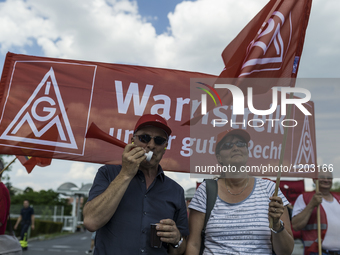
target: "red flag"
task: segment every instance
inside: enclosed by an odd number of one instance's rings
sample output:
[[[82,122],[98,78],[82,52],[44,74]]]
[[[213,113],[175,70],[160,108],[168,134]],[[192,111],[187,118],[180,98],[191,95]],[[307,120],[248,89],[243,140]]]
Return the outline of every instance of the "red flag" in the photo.
[[[220,78],[296,78],[303,47],[306,29],[308,24],[312,2],[312,0],[271,0],[247,25],[229,45],[223,51],[222,56],[225,66],[224,70],[220,73]],[[271,89],[275,84],[268,83],[266,86],[260,86],[255,93],[264,93]],[[242,87],[239,80],[234,83]]]
[[[303,47],[306,30],[308,23],[311,8],[312,0],[271,0],[243,29],[231,43],[226,47],[222,53],[222,57],[225,65],[224,69],[219,76],[219,78],[230,78],[222,81],[219,79],[214,83],[225,83],[237,85],[245,94],[247,87],[253,87],[253,94],[261,94],[265,93],[275,86],[295,87],[295,79],[277,79],[280,78],[296,78]],[[224,105],[230,105],[232,102],[232,95],[227,89],[218,94],[222,99]],[[183,125],[192,125],[197,123],[203,116],[199,115],[187,121]],[[210,100],[207,101],[207,111],[211,110],[217,106]],[[277,78],[276,82],[271,79],[245,79],[248,78]]]
[[[51,163],[52,159],[50,158],[31,157],[29,157],[31,156],[16,156],[24,167],[25,167],[28,173],[32,173],[31,172],[36,165],[40,166],[41,167],[49,166]]]

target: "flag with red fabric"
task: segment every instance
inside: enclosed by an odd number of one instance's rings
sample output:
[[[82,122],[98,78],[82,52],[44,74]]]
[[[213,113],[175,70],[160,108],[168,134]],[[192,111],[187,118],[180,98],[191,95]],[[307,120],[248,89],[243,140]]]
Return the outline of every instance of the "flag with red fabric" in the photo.
[[[31,172],[36,165],[40,166],[41,167],[49,166],[51,163],[52,159],[50,158],[33,157],[29,156],[21,156],[17,155],[16,157],[18,158],[21,163],[26,169],[28,173],[32,173]]]
[[[306,30],[311,10],[312,0],[271,0],[246,26],[228,46],[223,51],[222,56],[225,66],[219,77],[222,78],[296,78],[303,48]],[[271,89],[275,84],[268,83],[266,86],[260,86],[255,93],[264,93]],[[240,83],[243,79],[238,79],[235,83]]]
[[[240,88],[243,93],[246,93],[248,87],[252,87],[252,94],[263,94],[269,91],[273,86],[288,87],[294,87],[303,48],[305,36],[311,10],[312,0],[271,0],[243,29],[225,49],[222,53],[222,57],[225,67],[216,80],[211,84],[203,83],[211,89],[216,84],[233,84]],[[217,93],[221,99],[221,105],[231,105],[232,101],[232,93],[228,90],[224,90]],[[181,125],[195,125],[202,117],[202,115],[197,115]],[[208,112],[218,106],[211,100],[207,100],[207,110]]]

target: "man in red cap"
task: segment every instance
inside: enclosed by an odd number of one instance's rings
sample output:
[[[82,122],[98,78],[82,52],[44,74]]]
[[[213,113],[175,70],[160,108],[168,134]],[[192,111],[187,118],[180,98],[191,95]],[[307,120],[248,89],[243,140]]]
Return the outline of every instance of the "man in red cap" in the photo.
[[[165,119],[158,115],[145,114],[137,121],[131,141],[125,148],[122,157],[122,165],[106,165],[101,167],[96,176],[83,212],[84,216],[84,224],[89,231],[96,231],[95,249],[93,254],[117,254],[121,255],[140,254],[183,254],[186,247],[185,237],[189,234],[185,201],[183,188],[165,175],[159,163],[165,153],[171,131]],[[157,224],[157,234],[163,243],[160,248],[151,247],[150,224]],[[148,162],[144,153],[153,152],[152,158]]]

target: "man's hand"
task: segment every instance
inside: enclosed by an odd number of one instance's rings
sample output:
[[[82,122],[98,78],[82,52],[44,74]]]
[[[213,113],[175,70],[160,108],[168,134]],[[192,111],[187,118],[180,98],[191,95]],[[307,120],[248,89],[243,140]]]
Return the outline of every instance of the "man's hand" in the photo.
[[[140,164],[145,158],[146,160],[145,152],[144,148],[140,147],[136,147],[136,145],[132,144],[128,144],[125,148],[122,157],[122,173],[132,178],[137,172]]]
[[[314,207],[318,206],[319,205],[322,203],[322,193],[320,192],[316,192],[313,196],[313,197],[310,202],[310,204]]]
[[[33,223],[31,226],[32,231],[33,229],[34,231],[35,226]]]
[[[161,237],[161,241],[164,242],[171,244],[177,244],[181,238],[181,235],[174,221],[170,219],[163,219],[165,220],[161,220],[159,224],[158,223],[156,228],[157,230],[157,235]]]

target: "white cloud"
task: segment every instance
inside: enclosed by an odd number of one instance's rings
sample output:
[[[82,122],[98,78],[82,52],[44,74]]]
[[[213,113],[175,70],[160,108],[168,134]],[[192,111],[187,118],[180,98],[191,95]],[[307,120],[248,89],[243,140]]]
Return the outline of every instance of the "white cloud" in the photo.
[[[112,62],[136,64],[214,73],[219,73],[223,67],[222,61],[220,56],[223,49],[239,31],[257,12],[266,2],[265,0],[257,1],[244,0],[240,1],[211,0],[187,1],[178,4],[174,12],[169,14],[170,28],[171,33],[157,35],[154,27],[138,13],[137,3],[124,0],[107,2],[103,0],[85,0],[71,1],[63,0],[48,2],[41,0],[30,0],[26,1],[13,0],[2,3],[0,14],[0,22],[4,25],[0,31],[4,35],[1,41],[1,51],[3,55],[10,47],[18,46],[22,49],[27,45],[31,45],[35,40],[46,56]]]
[[[18,177],[23,176],[27,174],[26,170],[22,169],[24,168],[19,168],[16,173],[15,176]]]
[[[79,162],[76,162],[72,163],[69,171],[66,175],[66,178],[72,182],[74,180],[87,182],[92,182],[97,171],[97,170],[95,167],[91,166],[86,167],[85,163]]]
[[[168,51],[171,52],[173,57],[168,59],[168,65],[171,67],[186,70],[212,73],[217,74],[223,69],[221,54],[225,47],[264,5],[268,1],[241,1],[209,0],[194,1],[196,2],[186,1],[178,4],[174,12],[168,15],[170,21],[172,36],[167,40],[172,42],[168,44]]]
[[[338,66],[338,60],[340,56],[340,51],[338,46],[340,43],[340,35],[336,32],[340,24],[340,18],[339,14],[340,8],[340,2],[336,0],[329,0],[325,1],[321,0],[314,0],[313,3],[305,40],[305,43],[301,60],[299,73],[299,77],[339,77]]]

